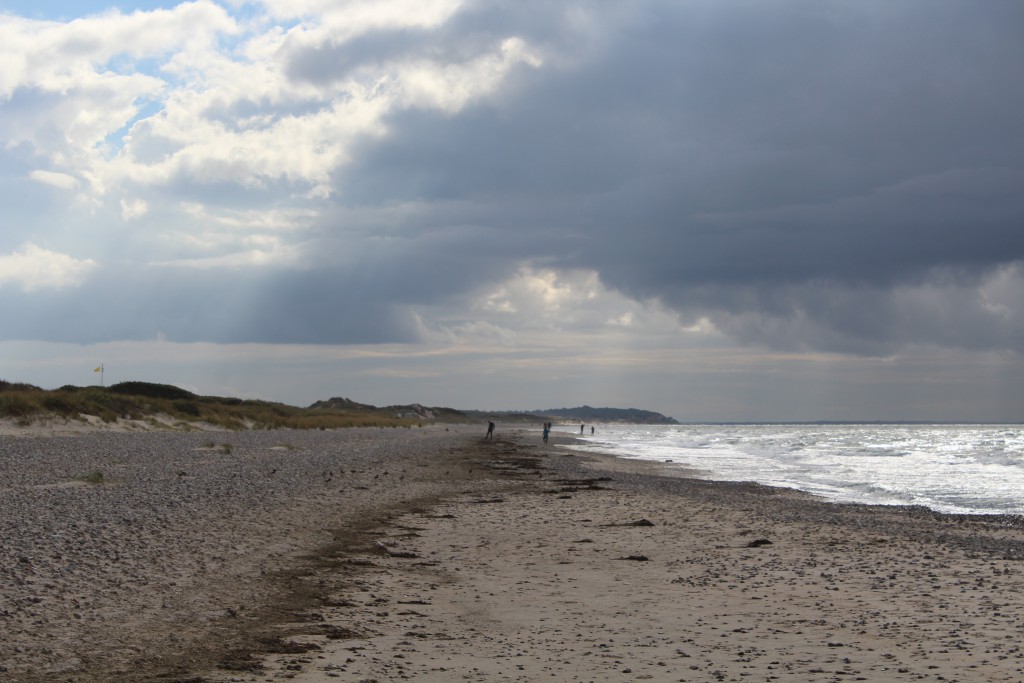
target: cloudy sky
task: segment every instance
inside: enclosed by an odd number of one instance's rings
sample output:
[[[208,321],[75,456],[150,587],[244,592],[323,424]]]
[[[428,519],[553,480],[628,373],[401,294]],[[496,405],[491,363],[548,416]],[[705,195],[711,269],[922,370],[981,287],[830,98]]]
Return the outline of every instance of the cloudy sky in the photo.
[[[650,408],[684,420],[913,419],[1024,420],[1024,3],[1016,0],[250,0],[136,2],[0,1],[0,378],[51,388],[92,383],[131,380],[171,383],[200,393],[272,399],[300,406],[335,395],[378,405],[414,402],[463,408],[522,409],[586,405]]]

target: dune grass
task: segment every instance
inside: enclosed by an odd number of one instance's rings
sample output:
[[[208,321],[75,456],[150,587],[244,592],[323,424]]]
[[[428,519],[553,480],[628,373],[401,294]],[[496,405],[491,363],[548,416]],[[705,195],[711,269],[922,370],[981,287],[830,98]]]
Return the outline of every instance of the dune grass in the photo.
[[[86,483],[97,485],[105,483],[104,474],[99,470],[92,470],[89,472],[75,477],[75,479]]]
[[[175,386],[140,382],[127,382],[107,387],[84,387],[66,386],[52,390],[0,380],[0,418],[12,419],[24,426],[49,417],[84,420],[86,416],[95,416],[108,423],[114,423],[120,419],[143,420],[154,423],[153,416],[164,415],[181,428],[202,423],[225,429],[331,429],[351,427],[408,427],[421,423],[419,419],[400,418],[392,410],[367,406],[355,408],[303,408],[272,402],[196,395]]]

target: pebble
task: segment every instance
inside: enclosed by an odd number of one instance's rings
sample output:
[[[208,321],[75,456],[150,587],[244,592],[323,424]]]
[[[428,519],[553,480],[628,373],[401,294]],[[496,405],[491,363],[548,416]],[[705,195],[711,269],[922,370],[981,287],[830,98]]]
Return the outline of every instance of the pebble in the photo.
[[[62,436],[0,436],[0,633],[0,659],[11,672],[41,673],[73,670],[81,655],[94,655],[112,635],[96,625],[141,622],[181,606],[175,600],[185,592],[198,590],[223,572],[273,572],[282,556],[302,550],[310,534],[325,534],[331,522],[308,513],[363,498],[385,503],[394,487],[391,477],[380,474],[413,466],[425,454],[458,447],[471,438],[454,430],[427,427],[412,429],[357,428],[344,430],[207,432],[101,432]],[[240,605],[222,605],[211,595],[209,613],[221,614]]]

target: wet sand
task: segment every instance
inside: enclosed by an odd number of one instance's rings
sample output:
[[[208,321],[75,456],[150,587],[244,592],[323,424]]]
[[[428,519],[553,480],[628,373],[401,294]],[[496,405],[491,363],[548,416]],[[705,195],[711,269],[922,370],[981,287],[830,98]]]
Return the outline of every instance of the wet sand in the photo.
[[[387,457],[364,460],[342,500],[329,487],[295,504],[292,493],[252,516],[266,525],[262,537],[291,545],[250,572],[225,572],[236,592],[216,593],[213,580],[195,580],[182,594],[216,596],[220,611],[202,613],[185,603],[136,618],[147,637],[144,654],[103,653],[100,637],[89,642],[109,659],[85,657],[53,679],[39,670],[10,680],[312,681],[1016,681],[1024,679],[1024,655],[1020,652],[1024,533],[1019,517],[945,516],[922,509],[832,504],[799,493],[754,485],[703,481],[658,466],[566,451],[557,438],[545,448],[536,432],[500,433],[495,441],[483,441],[474,431],[421,437],[409,455],[394,443]],[[314,438],[305,453],[328,447]],[[160,632],[170,622],[182,630]]]

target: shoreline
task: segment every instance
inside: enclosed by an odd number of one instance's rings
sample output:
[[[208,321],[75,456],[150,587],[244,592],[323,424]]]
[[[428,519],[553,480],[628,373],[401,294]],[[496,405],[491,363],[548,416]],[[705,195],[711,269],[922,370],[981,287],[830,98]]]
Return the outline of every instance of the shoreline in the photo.
[[[660,462],[678,462],[701,478],[737,482],[752,481],[771,486],[804,491],[836,503],[912,507],[920,506],[949,515],[1024,515],[1024,505],[1019,494],[1024,482],[1016,454],[1022,447],[1020,430],[1004,424],[891,424],[879,432],[876,424],[845,424],[805,434],[797,431],[776,431],[777,425],[750,424],[737,432],[702,431],[661,434],[631,427],[618,431],[609,428],[607,438],[593,440],[596,451],[624,458]]]
[[[13,681],[200,681],[214,683],[286,678],[302,682],[415,679],[419,681],[648,680],[876,680],[1020,680],[1024,667],[1020,652],[1024,535],[1020,518],[945,515],[922,509],[833,503],[790,489],[688,478],[651,463],[563,449],[561,434],[545,447],[531,430],[513,429],[488,442],[468,426],[450,434],[435,429],[382,435],[375,430],[304,435],[300,432],[242,435],[230,455],[202,447],[212,434],[170,435],[171,452],[187,443],[190,462],[212,481],[220,466],[241,458],[236,474],[266,476],[268,465],[301,460],[300,472],[277,471],[273,485],[285,487],[278,502],[260,507],[242,500],[233,521],[170,543],[163,567],[152,567],[122,550],[121,564],[135,562],[152,576],[94,601],[77,627],[48,591],[68,596],[70,585],[34,582],[38,611],[53,610],[35,634],[57,633],[47,650],[4,651],[0,664]],[[345,487],[311,487],[305,480],[340,443],[353,466]],[[221,561],[170,581],[166,575],[198,548]],[[11,595],[0,595],[0,630],[29,643],[9,610]],[[97,556],[81,577],[85,582],[110,579],[110,559]],[[119,626],[111,621],[136,607],[135,620]],[[119,443],[130,450],[142,442],[132,433]],[[383,436],[397,437],[375,456]],[[57,441],[85,444],[81,437],[59,437]]]
[[[942,515],[928,510],[828,503],[803,493],[757,485],[660,476],[601,456],[524,444],[520,435],[516,449],[499,456],[494,464],[520,478],[540,478],[533,487],[494,499],[467,496],[406,515],[377,533],[388,553],[349,556],[363,569],[338,579],[336,601],[319,612],[325,622],[350,629],[342,639],[325,638],[293,623],[290,638],[310,651],[263,658],[261,671],[251,676],[212,675],[207,681],[254,681],[278,675],[303,683],[337,680],[616,681],[868,680],[873,681],[1008,681],[1022,678],[1024,658],[1018,647],[1024,578],[1019,561],[1024,532],[999,520]]]

